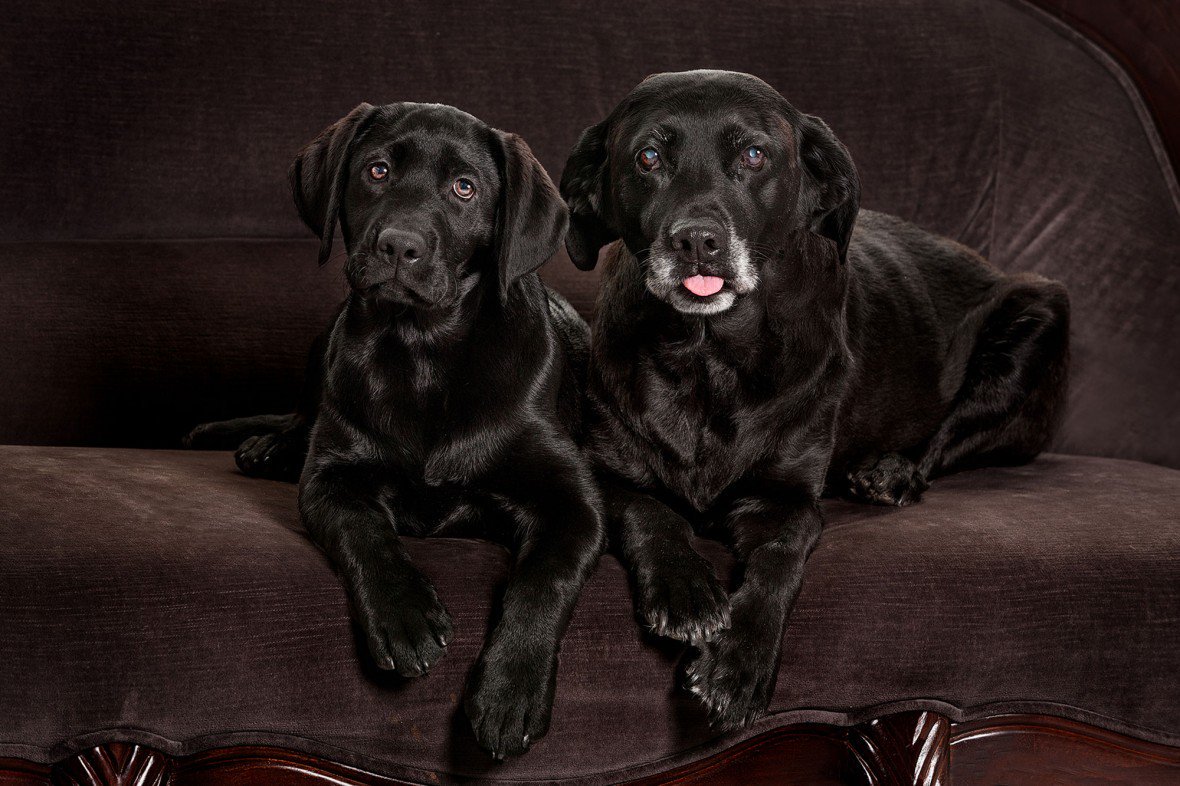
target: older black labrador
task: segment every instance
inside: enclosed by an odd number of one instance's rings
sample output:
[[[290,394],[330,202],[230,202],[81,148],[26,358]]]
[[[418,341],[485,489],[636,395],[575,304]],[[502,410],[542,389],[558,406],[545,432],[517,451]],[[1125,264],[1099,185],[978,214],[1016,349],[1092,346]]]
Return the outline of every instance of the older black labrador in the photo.
[[[848,152],[821,120],[800,113],[765,82],[741,73],[700,71],[658,75],[645,80],[603,121],[586,130],[568,160],[560,185],[571,211],[570,256],[583,270],[594,267],[602,245],[621,239],[607,250],[591,360],[591,450],[602,474],[608,518],[636,582],[638,612],[655,633],[696,644],[685,671],[686,686],[704,702],[715,725],[726,729],[750,723],[767,706],[775,683],[782,633],[823,522],[818,500],[825,489],[872,503],[903,505],[917,501],[932,477],[972,464],[1027,461],[1045,447],[1053,433],[1066,389],[1069,302],[1062,286],[1033,275],[1004,275],[965,247],[886,215],[858,209],[859,179]],[[728,599],[708,564],[689,544],[694,525],[721,524],[744,568],[740,588]]]
[[[198,447],[244,431],[265,431],[242,446],[237,459],[248,474],[283,477],[302,472],[298,505],[307,531],[328,554],[345,582],[375,663],[407,677],[425,674],[442,655],[452,634],[452,621],[428,579],[410,562],[399,535],[492,533],[514,544],[517,557],[503,598],[501,615],[469,679],[465,703],[477,740],[497,758],[523,752],[547,731],[554,696],[558,646],[579,592],[605,541],[605,526],[591,470],[576,444],[589,329],[567,303],[545,289],[534,271],[557,251],[567,224],[567,211],[551,181],[524,142],[451,107],[405,103],[378,107],[363,104],[324,132],[300,154],[291,172],[295,201],[305,222],[321,239],[320,262],[329,259],[337,222],[348,251],[345,273],[352,289],[320,347],[314,349],[302,413],[205,425],[191,436]]]

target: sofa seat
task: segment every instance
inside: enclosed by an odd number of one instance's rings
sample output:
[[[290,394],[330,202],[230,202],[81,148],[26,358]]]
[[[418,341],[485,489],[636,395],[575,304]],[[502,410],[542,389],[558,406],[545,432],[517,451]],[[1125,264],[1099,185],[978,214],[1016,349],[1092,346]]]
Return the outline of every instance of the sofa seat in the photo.
[[[587,586],[563,646],[552,731],[525,756],[498,766],[475,747],[459,705],[463,682],[484,637],[492,602],[511,560],[503,547],[475,540],[410,540],[408,550],[434,582],[455,620],[456,636],[446,656],[427,677],[403,682],[368,665],[349,620],[345,594],[324,557],[301,531],[291,485],[244,478],[224,453],[5,446],[0,458],[0,755],[48,763],[106,741],[136,742],[176,755],[232,745],[275,745],[417,782],[450,776],[602,782],[669,769],[770,728],[796,722],[852,724],[893,712],[926,708],[961,721],[1009,711],[1054,714],[1169,745],[1180,745],[1180,471],[1122,460],[1048,454],[1029,466],[966,472],[937,481],[919,506],[896,510],[829,501],[829,525],[814,555],[786,636],[778,684],[769,715],[748,731],[720,738],[708,731],[692,700],[672,689],[678,647],[645,639],[634,622],[626,574],[616,558],[606,556]],[[733,564],[719,544],[703,541],[698,545],[727,573]]]

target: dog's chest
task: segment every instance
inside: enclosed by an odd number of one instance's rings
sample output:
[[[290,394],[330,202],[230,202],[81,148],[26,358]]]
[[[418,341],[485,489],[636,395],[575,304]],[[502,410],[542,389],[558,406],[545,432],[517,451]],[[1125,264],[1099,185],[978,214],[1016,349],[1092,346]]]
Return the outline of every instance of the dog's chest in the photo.
[[[336,388],[334,399],[337,405],[368,437],[378,454],[400,471],[421,476],[433,453],[440,450],[446,441],[452,411],[459,404],[452,400],[450,380],[445,368],[409,354],[400,352],[368,352],[356,358],[344,358],[333,372]]]
[[[760,374],[742,370],[711,352],[674,352],[653,352],[643,359],[632,378],[633,386],[625,416],[629,423],[626,431],[643,458],[644,467],[668,489],[699,510],[707,510],[735,482],[754,467],[772,449],[775,435],[769,433],[765,411],[768,401],[763,391],[772,387]]]

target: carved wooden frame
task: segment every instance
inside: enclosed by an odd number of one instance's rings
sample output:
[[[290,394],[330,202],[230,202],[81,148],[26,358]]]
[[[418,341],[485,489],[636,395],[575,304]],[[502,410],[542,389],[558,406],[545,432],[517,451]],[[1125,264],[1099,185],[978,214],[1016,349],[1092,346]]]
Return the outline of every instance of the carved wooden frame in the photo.
[[[629,786],[729,784],[790,784],[839,783],[881,785],[945,786],[951,784],[1123,783],[1140,785],[1180,783],[1180,749],[1143,741],[1081,723],[1043,715],[1005,715],[957,724],[934,712],[909,712],[882,717],[850,728],[812,724],[788,726],[768,731],[709,757],[659,774],[626,782]],[[408,782],[289,750],[271,747],[245,746],[216,749],[185,757],[171,757],[142,745],[112,743],[95,747],[49,766],[16,759],[0,759],[0,786],[352,786],[402,786]]]

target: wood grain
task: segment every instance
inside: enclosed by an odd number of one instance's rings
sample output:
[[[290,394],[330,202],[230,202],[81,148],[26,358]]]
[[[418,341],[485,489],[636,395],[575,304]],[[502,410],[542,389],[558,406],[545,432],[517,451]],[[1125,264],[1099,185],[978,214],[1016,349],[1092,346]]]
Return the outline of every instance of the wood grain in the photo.
[[[953,725],[951,737],[951,779],[954,784],[1003,784],[1010,786],[1104,784],[1134,784],[1138,786],[1175,786],[1180,783],[1180,749],[1147,742],[1074,721],[1042,715],[1007,715]]]

